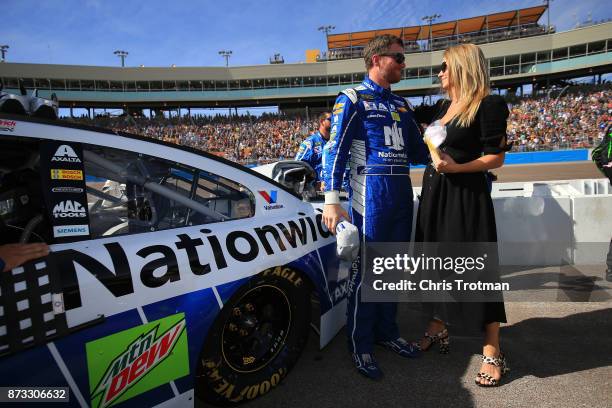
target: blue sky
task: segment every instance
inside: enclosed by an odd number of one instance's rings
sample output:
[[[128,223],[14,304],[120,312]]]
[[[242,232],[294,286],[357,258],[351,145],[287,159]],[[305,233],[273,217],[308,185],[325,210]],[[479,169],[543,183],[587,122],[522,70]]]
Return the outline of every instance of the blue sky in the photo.
[[[305,49],[325,48],[324,35],[316,29],[322,25],[334,25],[336,33],[419,24],[422,16],[437,13],[442,14],[440,22],[542,4],[540,0],[494,1],[470,0],[454,1],[376,0],[278,1],[210,1],[156,0],[140,1],[122,0],[2,0],[3,23],[0,28],[0,44],[10,45],[6,60],[15,62],[92,65],[119,65],[119,58],[112,54],[114,50],[121,49],[130,52],[125,65],[132,66],[223,66],[224,60],[217,52],[222,49],[233,50],[230,65],[251,65],[266,64],[273,53],[280,53],[287,63],[305,61]],[[590,12],[595,20],[612,17],[611,7],[604,0],[553,0],[552,5],[551,21],[560,31],[572,28],[577,20],[584,21]],[[546,23],[545,14],[540,21]]]

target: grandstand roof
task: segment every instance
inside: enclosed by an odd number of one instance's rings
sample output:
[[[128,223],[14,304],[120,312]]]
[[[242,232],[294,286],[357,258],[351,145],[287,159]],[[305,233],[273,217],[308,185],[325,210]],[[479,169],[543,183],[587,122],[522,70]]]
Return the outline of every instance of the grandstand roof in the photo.
[[[437,38],[483,31],[514,26],[521,24],[536,23],[547,9],[546,5],[538,6],[462,19],[432,24],[431,29],[431,38]],[[426,40],[430,38],[430,25],[414,26],[336,34],[330,34],[327,38],[329,50],[334,49],[359,46],[364,46],[375,36],[386,34],[391,34],[399,37],[406,41]]]

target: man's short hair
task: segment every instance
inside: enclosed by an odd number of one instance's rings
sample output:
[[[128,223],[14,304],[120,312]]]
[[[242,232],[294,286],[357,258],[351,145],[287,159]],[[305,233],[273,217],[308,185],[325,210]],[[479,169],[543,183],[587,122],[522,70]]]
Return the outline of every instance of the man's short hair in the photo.
[[[403,49],[404,45],[403,40],[398,37],[393,35],[385,34],[386,35],[377,36],[370,40],[366,46],[364,52],[364,58],[366,67],[366,71],[373,67],[372,58],[373,56],[379,54],[387,52],[391,45],[396,44],[400,45]]]
[[[319,114],[318,119],[318,121],[319,123],[327,118],[327,115],[330,115],[331,117],[331,113],[326,111]]]

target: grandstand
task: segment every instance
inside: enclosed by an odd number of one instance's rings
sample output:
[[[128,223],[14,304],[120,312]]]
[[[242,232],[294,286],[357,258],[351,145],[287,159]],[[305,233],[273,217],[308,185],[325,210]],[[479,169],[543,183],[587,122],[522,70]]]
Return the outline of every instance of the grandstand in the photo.
[[[537,23],[548,7],[546,6],[533,7],[450,21],[427,25],[374,30],[339,34],[327,35],[327,41],[329,53],[319,60],[328,60],[358,58],[362,57],[365,45],[375,36],[387,34],[394,35],[404,40],[406,53],[423,52],[441,50],[456,44],[467,43],[482,44],[546,34],[554,31],[554,27],[546,27]]]
[[[595,84],[601,84],[603,75],[612,72],[612,22],[605,22],[561,32],[539,22],[547,6],[538,6],[428,25],[327,35],[329,52],[313,64],[277,64],[235,67],[112,67],[14,63],[0,63],[0,80],[5,90],[18,92],[20,84],[44,97],[56,94],[63,109],[86,108],[90,117],[77,120],[189,145],[241,162],[264,162],[291,157],[311,124],[298,114],[329,109],[340,90],[360,83],[364,75],[362,52],[364,46],[373,36],[386,33],[398,35],[405,40],[406,65],[402,80],[393,87],[395,92],[407,97],[439,94],[438,71],[444,47],[468,41],[479,44],[487,59],[494,93],[503,89],[513,104],[509,133],[517,151],[590,147],[599,139],[602,128],[609,122],[610,88],[605,83],[592,89],[565,90],[571,79],[590,76]],[[281,116],[218,118],[191,117],[191,108],[228,108],[277,106]],[[148,109],[155,112],[187,109],[188,118],[164,119],[163,114],[147,120],[142,113]],[[96,109],[120,109],[133,115],[114,120],[109,118],[94,118]],[[544,94],[544,98],[523,99],[523,88],[529,84],[532,95]],[[562,92],[554,94],[559,107],[546,98],[556,88]],[[557,132],[555,127],[562,127],[565,131]]]

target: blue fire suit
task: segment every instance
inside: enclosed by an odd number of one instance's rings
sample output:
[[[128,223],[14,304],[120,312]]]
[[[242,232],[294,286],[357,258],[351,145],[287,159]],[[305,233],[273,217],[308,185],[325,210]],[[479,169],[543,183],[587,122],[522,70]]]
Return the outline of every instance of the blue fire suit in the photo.
[[[312,167],[316,174],[316,178],[314,182],[322,181],[324,180],[322,163],[323,151],[327,142],[320,133],[317,131],[305,139],[300,145],[297,153],[295,157],[295,160],[303,161],[307,163]],[[345,173],[342,189],[349,192],[349,188],[348,178],[349,170],[347,166]]]
[[[413,214],[413,193],[409,175],[410,163],[428,163],[428,151],[423,141],[410,104],[400,96],[395,95],[388,89],[383,88],[366,77],[360,86],[340,92],[333,109],[330,139],[325,148],[323,159],[326,203],[336,203],[347,161],[350,161],[351,211],[352,223],[358,227],[363,248],[366,242],[406,242],[410,240]],[[361,301],[362,268],[357,261],[357,267],[352,268],[349,284],[347,320],[348,347],[351,352],[359,354],[371,353],[374,342],[395,340],[400,336],[396,321],[397,303],[374,303]]]
[[[294,160],[306,161],[315,171],[317,177],[315,181],[322,181],[322,159],[323,149],[326,141],[318,131],[307,137],[300,145],[299,148]]]

